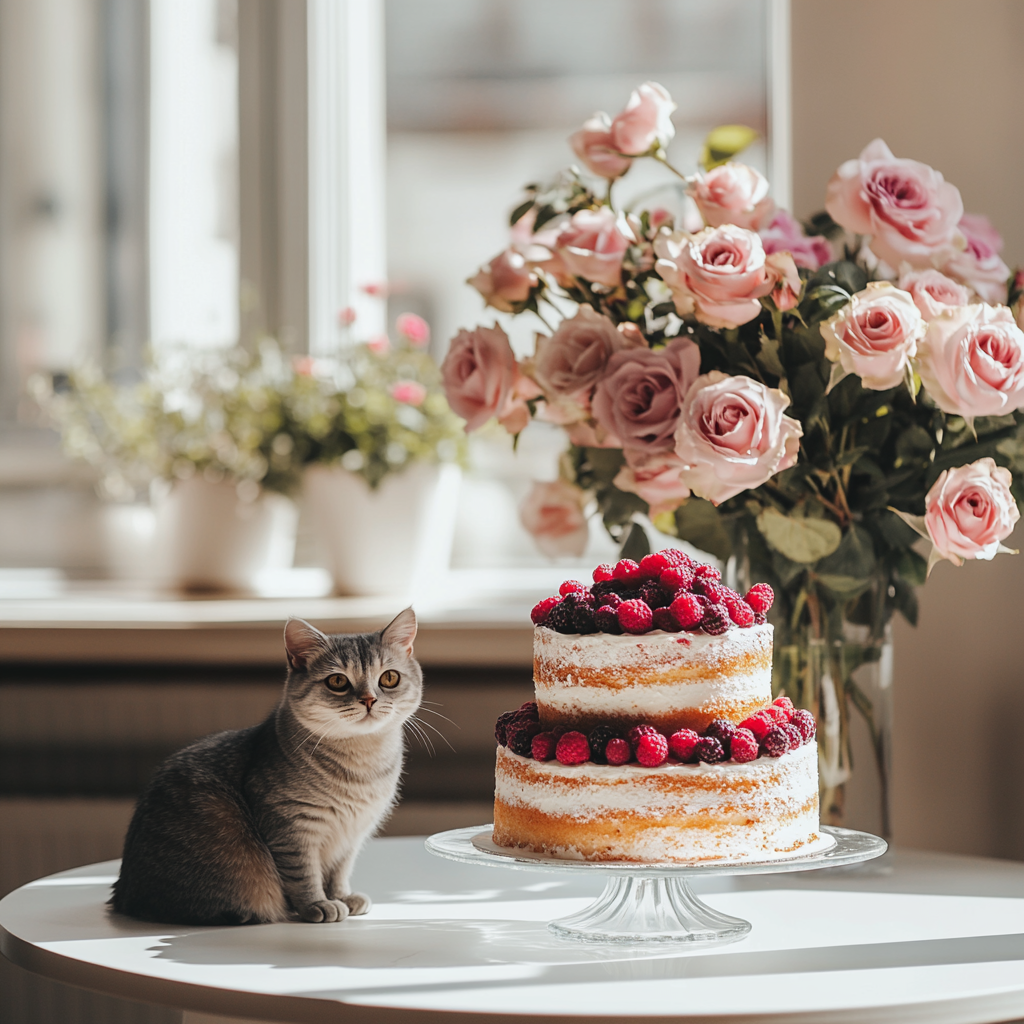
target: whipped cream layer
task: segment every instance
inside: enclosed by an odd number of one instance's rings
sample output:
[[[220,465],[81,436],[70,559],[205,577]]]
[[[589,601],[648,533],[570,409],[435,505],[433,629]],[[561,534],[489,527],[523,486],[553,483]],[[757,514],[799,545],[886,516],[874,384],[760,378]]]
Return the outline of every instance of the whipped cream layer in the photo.
[[[720,636],[658,631],[640,635],[561,634],[542,626],[534,629],[534,685],[543,724],[579,724],[584,727],[603,721],[623,723],[649,721],[659,726],[704,728],[713,718],[722,717],[737,722],[771,701],[772,627],[767,624],[744,629],[733,627]]]

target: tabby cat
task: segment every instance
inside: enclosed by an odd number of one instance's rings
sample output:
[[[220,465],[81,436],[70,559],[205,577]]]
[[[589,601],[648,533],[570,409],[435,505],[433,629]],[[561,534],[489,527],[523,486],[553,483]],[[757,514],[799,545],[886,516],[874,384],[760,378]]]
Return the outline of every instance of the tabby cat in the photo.
[[[171,756],[159,767],[137,806],[126,836],[122,864],[110,904],[116,912],[151,921],[200,925],[269,922],[296,918],[311,922],[334,922],[370,909],[369,897],[350,891],[350,876],[357,853],[394,806],[403,760],[403,725],[417,711],[422,695],[422,670],[412,654],[417,620],[409,607],[379,633],[328,636],[301,619],[290,619],[284,630],[288,669],[283,695],[271,715],[259,726],[209,736]]]

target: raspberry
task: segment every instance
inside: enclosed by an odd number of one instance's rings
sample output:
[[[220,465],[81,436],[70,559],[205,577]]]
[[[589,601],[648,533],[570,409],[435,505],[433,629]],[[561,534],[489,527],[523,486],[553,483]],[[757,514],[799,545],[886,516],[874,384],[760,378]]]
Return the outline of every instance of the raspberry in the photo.
[[[790,698],[785,695],[781,695],[773,701],[773,707],[781,708],[786,716],[786,722],[791,721],[795,708]]]
[[[656,581],[651,580],[646,582],[641,585],[638,596],[642,600],[653,610],[657,608],[664,607],[670,604],[671,598]]]
[[[640,570],[644,578],[652,580],[657,580],[662,572],[669,567],[669,563],[666,557],[660,552],[656,552],[643,557],[640,563]]]
[[[536,625],[542,625],[546,623],[550,612],[561,601],[561,597],[550,597],[541,601],[535,605],[531,612],[531,620]]]
[[[756,613],[767,613],[774,601],[774,592],[771,586],[766,583],[761,583],[753,585],[744,598]]]
[[[534,759],[540,761],[550,761],[555,755],[557,740],[553,733],[549,732],[541,732],[533,737],[531,745],[531,754]]]
[[[660,607],[653,610],[652,619],[654,628],[662,630],[666,632],[678,632],[683,628],[669,607]]]
[[[669,738],[669,748],[673,756],[684,762],[690,762],[695,761],[694,750],[700,738],[694,730],[684,728],[673,733]]]
[[[805,742],[808,742],[815,737],[816,730],[816,723],[813,714],[809,711],[805,709],[797,709],[794,713],[790,723],[799,729]]]
[[[755,616],[753,611],[741,597],[727,594],[722,600],[725,605],[733,622],[739,626],[746,628],[753,625]]]
[[[708,597],[702,594],[693,594],[692,596],[699,602],[702,609],[706,610],[712,603]]]
[[[714,636],[723,634],[729,629],[731,624],[727,609],[721,604],[711,604],[705,610],[700,624],[703,631]]]
[[[762,710],[762,714],[771,720],[773,724],[781,726],[788,723],[790,717],[786,709],[773,703],[767,708]]]
[[[601,564],[594,569],[592,576],[595,583],[607,581],[613,579],[614,566],[607,564]]]
[[[704,614],[704,609],[697,597],[691,594],[682,594],[675,599],[670,606],[670,610],[680,624],[683,629],[691,629],[700,624]]]
[[[669,750],[667,738],[662,733],[654,733],[641,736],[637,746],[637,759],[643,767],[658,767],[667,760]]]
[[[602,632],[612,634],[621,634],[623,630],[619,622],[615,608],[611,606],[603,606],[598,608],[594,614],[594,621],[596,629]]]
[[[567,580],[560,585],[559,592],[563,597],[571,593],[576,593],[586,591],[587,587],[581,582],[577,580]]]
[[[764,736],[760,744],[761,751],[769,757],[779,757],[788,751],[790,739],[781,726],[773,726]]]
[[[760,743],[763,739],[765,735],[775,724],[773,719],[763,712],[758,712],[754,715],[741,722],[739,728],[748,730],[753,734],[756,740]]]
[[[500,746],[507,746],[507,728],[515,719],[516,712],[504,712],[499,716],[496,722],[494,735],[497,742]]]
[[[726,755],[720,742],[713,737],[706,736],[699,739],[695,745],[693,755],[696,760],[711,764],[718,763],[726,759]]]
[[[706,578],[716,582],[721,579],[721,572],[715,567],[705,563],[699,563],[694,566],[695,576]]]
[[[550,610],[544,626],[562,634],[570,634],[575,632],[575,615],[577,603],[573,595],[564,598]]]
[[[606,725],[599,725],[590,732],[587,737],[590,750],[590,759],[597,764],[607,764],[606,748],[610,740],[618,736],[615,730]]]
[[[687,554],[680,549],[670,548],[664,549],[660,552],[668,561],[671,565],[682,568],[690,567],[691,569],[696,563]]]
[[[753,733],[747,728],[737,728],[732,738],[731,745],[731,758],[738,763],[744,763],[757,759],[759,752],[759,744]]]
[[[721,745],[726,758],[730,757],[730,747],[732,738],[736,731],[736,727],[732,723],[722,719],[716,719],[712,721],[704,732],[705,736],[717,739]]]
[[[623,601],[616,610],[618,620],[624,631],[635,634],[647,633],[651,628],[653,619],[651,609],[644,601],[637,599]]]
[[[640,567],[635,561],[628,559],[622,559],[615,566],[613,572],[614,579],[635,582],[639,582],[640,576]]]
[[[804,741],[802,731],[796,726],[790,723],[786,723],[785,725],[781,726],[782,730],[786,733],[789,738],[789,750],[795,750],[802,746]]]
[[[562,735],[557,742],[555,756],[560,763],[568,765],[574,765],[582,763],[588,760],[590,756],[590,749],[585,735],[577,731],[571,731]]]
[[[754,625],[765,625],[767,622],[767,617],[765,613],[759,612],[755,612],[754,619]]]
[[[626,735],[632,749],[636,749],[641,737],[645,735],[660,734],[659,730],[651,724],[643,724],[632,727]]]
[[[622,602],[622,598],[617,594],[613,592],[600,595],[597,599],[598,607],[605,606],[615,609]]]
[[[670,567],[660,575],[659,582],[662,588],[673,594],[681,590],[690,591],[695,578],[691,569],[680,567]]]
[[[617,737],[609,740],[605,752],[607,764],[617,766],[628,763],[632,758],[632,752],[629,744],[626,740]]]
[[[517,722],[507,728],[507,748],[518,755],[526,757],[531,756],[533,738],[543,730],[539,722]]]
[[[693,593],[702,594],[707,597],[714,603],[720,603],[723,596],[722,588],[714,581],[703,576],[696,576],[692,585]]]

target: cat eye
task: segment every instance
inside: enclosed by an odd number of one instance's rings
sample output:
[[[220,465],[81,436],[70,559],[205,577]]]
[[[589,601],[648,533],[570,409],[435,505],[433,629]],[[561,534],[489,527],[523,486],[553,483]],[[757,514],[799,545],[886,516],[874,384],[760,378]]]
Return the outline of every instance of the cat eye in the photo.
[[[348,678],[342,674],[332,674],[326,678],[325,683],[328,688],[334,692],[343,692],[350,688],[351,684]]]
[[[398,685],[400,678],[400,673],[394,670],[386,670],[381,676],[379,681],[380,685],[386,688],[393,688]]]

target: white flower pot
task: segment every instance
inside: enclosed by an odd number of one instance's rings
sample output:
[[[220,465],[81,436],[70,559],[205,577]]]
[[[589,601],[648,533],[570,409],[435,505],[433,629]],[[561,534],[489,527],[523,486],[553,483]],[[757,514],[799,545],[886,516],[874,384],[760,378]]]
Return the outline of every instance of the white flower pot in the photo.
[[[290,567],[293,560],[298,513],[294,503],[282,495],[260,490],[252,500],[244,500],[234,482],[213,483],[196,476],[176,483],[157,504],[155,539],[156,575],[159,581],[172,586],[193,590],[247,590],[252,588],[257,574],[266,569]]]
[[[337,591],[342,594],[411,596],[427,590],[447,572],[450,562],[461,473],[458,466],[415,463],[400,472],[388,475],[374,491],[362,477],[337,466],[313,465],[305,472],[304,494],[310,521],[322,544]]]

